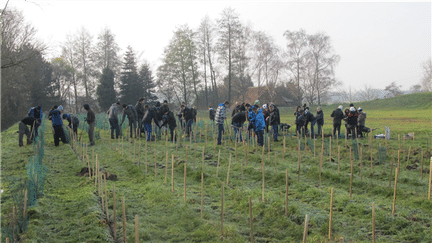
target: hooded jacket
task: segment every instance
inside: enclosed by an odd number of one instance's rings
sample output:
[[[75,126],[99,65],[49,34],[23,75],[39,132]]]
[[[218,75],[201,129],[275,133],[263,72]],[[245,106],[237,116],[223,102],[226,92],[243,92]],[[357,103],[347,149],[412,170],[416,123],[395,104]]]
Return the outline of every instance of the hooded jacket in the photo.
[[[341,121],[344,117],[343,111],[342,110],[338,108],[339,109],[334,110],[331,115],[332,118],[333,116],[333,124],[336,125],[340,125],[341,123]]]
[[[265,127],[265,122],[264,118],[263,111],[262,109],[259,109],[257,114],[255,118],[255,131],[260,131],[264,129]]]
[[[52,126],[54,127],[55,126],[63,126],[62,118],[61,116],[61,112],[57,109],[53,109],[55,110],[51,110],[49,114],[49,120],[53,121],[52,122]]]
[[[212,108],[210,109],[209,110],[209,118],[210,120],[214,120],[215,118],[215,112]]]
[[[269,124],[272,125],[278,125],[280,124],[280,120],[279,109],[275,106],[274,105],[273,111],[270,112]]]
[[[144,108],[143,104],[138,101],[135,106],[135,109],[137,113],[137,116],[138,118],[142,118],[143,117],[145,112],[145,108]]]
[[[174,129],[177,125],[176,124],[176,119],[172,111],[168,111],[168,114],[167,115],[163,115],[163,122],[161,126],[165,126],[167,123],[170,129]]]
[[[158,124],[158,120],[155,110],[155,108],[149,108],[146,112],[144,116],[142,121],[144,122],[142,123],[146,123],[150,124],[152,121],[152,120],[156,123],[154,124]]]
[[[237,113],[233,116],[235,117],[232,117],[231,124],[237,124],[241,127],[246,120],[246,113],[247,115],[246,111],[242,111]]]
[[[193,119],[194,117],[194,113],[193,108],[189,108],[187,105],[183,111],[182,109],[183,117],[184,117],[186,122]]]
[[[316,120],[317,124],[322,125],[324,125],[324,115],[322,109],[321,111],[317,111],[316,118]]]
[[[118,120],[118,107],[116,103],[114,103],[109,109],[106,113],[107,113],[109,119],[114,119]]]
[[[218,106],[215,117],[216,124],[224,124],[224,120],[225,120],[227,116],[226,117],[225,108],[226,108],[224,103],[222,103]]]
[[[39,119],[39,123],[42,117],[43,117],[43,113],[41,107],[39,106],[36,107],[32,107],[29,112],[28,115],[29,116],[33,117],[37,119]],[[36,110],[39,108],[39,111]]]
[[[132,119],[138,118],[137,113],[135,109],[132,105],[128,105],[128,108],[126,109],[124,109],[123,114],[122,123],[123,123],[126,117],[127,116],[129,120]]]
[[[365,120],[367,117],[366,113],[362,111],[359,112],[358,121],[358,125],[361,126],[365,126]]]

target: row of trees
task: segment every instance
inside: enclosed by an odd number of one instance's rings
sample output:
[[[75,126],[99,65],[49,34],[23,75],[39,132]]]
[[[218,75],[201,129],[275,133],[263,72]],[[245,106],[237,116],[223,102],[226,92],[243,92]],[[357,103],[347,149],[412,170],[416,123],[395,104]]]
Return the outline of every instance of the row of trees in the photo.
[[[340,59],[339,55],[334,54],[329,37],[323,33],[319,33],[311,35],[302,30],[298,31],[286,31],[284,35],[287,41],[286,46],[282,48],[276,45],[274,39],[263,31],[255,31],[248,25],[242,23],[237,12],[231,8],[226,8],[215,21],[206,16],[202,19],[200,24],[195,30],[186,25],[177,27],[169,44],[164,50],[162,65],[157,68],[157,84],[159,91],[165,95],[170,102],[177,102],[196,103],[203,107],[216,104],[223,99],[232,100],[236,98],[242,100],[247,88],[255,85],[259,87],[266,86],[271,100],[275,98],[276,90],[287,90],[285,96],[298,104],[304,99],[311,104],[320,104],[331,88],[338,83],[334,76],[334,69]]]

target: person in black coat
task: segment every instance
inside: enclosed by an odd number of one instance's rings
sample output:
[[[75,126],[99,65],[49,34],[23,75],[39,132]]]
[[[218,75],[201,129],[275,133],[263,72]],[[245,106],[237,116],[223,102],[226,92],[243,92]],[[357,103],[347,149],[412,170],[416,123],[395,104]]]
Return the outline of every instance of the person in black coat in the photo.
[[[247,120],[248,112],[244,111],[239,111],[241,112],[236,113],[232,119],[231,123],[234,129],[236,140],[236,141],[241,142],[243,141],[242,138],[241,130],[244,122]]]
[[[163,116],[163,122],[161,126],[163,126],[168,125],[170,130],[171,136],[171,140],[169,141],[175,141],[174,134],[173,134],[175,129],[177,125],[176,124],[176,119],[172,111],[166,111],[164,115]]]
[[[141,133],[145,131],[144,130],[142,122],[141,122],[143,117],[146,110],[145,111],[144,104],[145,100],[142,96],[138,101],[135,106],[135,108],[137,115],[138,127],[139,131],[139,135],[141,138]]]
[[[68,127],[74,130],[72,131],[77,135],[78,135],[77,128],[78,130],[79,123],[79,119],[76,117],[69,114],[64,114],[63,113],[62,118],[68,121],[69,122]]]
[[[321,135],[322,131],[322,128],[324,124],[324,115],[322,110],[321,107],[318,107],[317,110],[316,118],[316,122],[318,127],[318,135],[321,136],[322,134]]]
[[[32,142],[31,133],[30,131],[31,130],[33,133],[33,130],[38,122],[38,121],[35,117],[31,116],[28,116],[20,121],[19,124],[19,147],[22,147],[23,145],[23,141],[24,133],[27,137],[27,145],[31,144]],[[28,127],[26,126],[30,126],[30,129]]]
[[[341,122],[344,117],[344,115],[343,110],[342,112],[343,107],[341,104],[339,107],[332,112],[330,116],[333,117],[333,136],[336,136],[336,130],[338,133],[338,137],[340,137],[340,132]]]
[[[144,116],[142,121],[144,125],[146,133],[147,133],[147,141],[151,141],[152,126],[151,124],[152,120],[153,120],[156,126],[160,128],[158,118],[156,113],[155,108],[149,108],[149,107],[146,103],[145,108],[147,110]]]
[[[279,110],[274,104],[271,104],[269,110],[270,111],[269,118],[269,125],[271,126],[273,133],[274,141],[277,142],[278,140],[278,127],[280,123],[280,119]]]
[[[214,122],[215,120],[215,110],[211,107],[209,107],[209,119]]]
[[[313,123],[316,119],[311,112],[310,113],[308,106],[304,113],[305,120],[304,129],[306,133],[308,132],[308,128],[307,128],[309,123],[311,123],[311,131],[310,135],[313,139],[315,137],[314,130],[314,123]]]
[[[54,107],[50,112],[48,116],[52,123],[54,139],[55,146],[59,146],[60,138],[62,142],[66,144],[68,142],[64,133],[63,126],[63,124],[61,114],[61,110],[58,106],[54,106]]]
[[[183,112],[183,121],[185,122],[186,126],[186,131],[187,137],[190,137],[190,133],[192,129],[193,117],[194,119],[193,111],[192,109],[185,105],[182,105],[181,108]]]

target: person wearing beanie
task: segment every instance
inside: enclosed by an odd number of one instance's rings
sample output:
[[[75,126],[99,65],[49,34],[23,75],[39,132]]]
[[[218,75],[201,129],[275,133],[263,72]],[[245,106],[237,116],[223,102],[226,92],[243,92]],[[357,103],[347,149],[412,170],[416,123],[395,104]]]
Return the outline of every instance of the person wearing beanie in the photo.
[[[340,132],[341,122],[344,117],[343,110],[342,112],[343,106],[341,105],[331,113],[331,117],[333,117],[333,136],[337,135],[336,134],[336,130],[338,133],[338,137],[340,137]]]
[[[50,118],[48,119],[52,121],[52,127],[54,139],[54,142],[55,146],[59,146],[59,144],[60,138],[62,142],[66,144],[68,142],[63,129],[63,124],[61,115],[61,111],[58,108],[58,106],[54,106],[52,110],[50,112],[48,116]]]
[[[321,136],[322,134],[321,135],[322,131],[322,128],[324,124],[324,114],[320,106],[317,109],[316,117],[316,121],[318,129],[318,135]]]
[[[27,137],[27,145],[30,145],[32,142],[31,136],[31,132],[36,126],[37,123],[38,125],[38,121],[35,117],[31,116],[28,116],[20,121],[19,124],[19,147],[22,147],[23,145],[23,141],[24,133]],[[30,129],[28,127],[26,126],[30,126]]]
[[[348,130],[351,135],[351,139],[356,139],[357,137],[356,128],[357,130],[358,119],[358,115],[359,115],[355,107],[351,106],[349,109],[349,112],[347,116],[347,132]]]
[[[78,130],[79,123],[79,119],[76,117],[69,114],[63,114],[62,117],[63,119],[68,121],[69,123],[67,127],[72,129],[75,134],[78,135],[77,128]]]
[[[365,121],[367,117],[366,113],[365,113],[361,107],[359,107],[358,110],[358,129],[357,129],[359,137],[362,138],[363,138],[363,130],[365,126]]]
[[[91,146],[95,145],[94,139],[94,135],[95,119],[95,114],[88,104],[84,104],[83,106],[84,108],[87,112],[87,116],[85,120],[88,124],[89,125],[88,130],[88,134],[90,143],[90,147]]]

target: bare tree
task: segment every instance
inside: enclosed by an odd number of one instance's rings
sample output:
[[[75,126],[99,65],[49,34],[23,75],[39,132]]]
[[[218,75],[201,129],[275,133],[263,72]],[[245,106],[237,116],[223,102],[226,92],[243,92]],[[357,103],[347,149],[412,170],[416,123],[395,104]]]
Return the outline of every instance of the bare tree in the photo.
[[[401,95],[402,95],[402,93],[400,89],[401,87],[401,85],[397,85],[395,81],[393,81],[390,85],[386,86],[384,90],[390,92],[384,97],[386,98],[395,97]]]
[[[301,29],[300,31],[285,31],[284,35],[287,41],[287,49],[285,55],[287,68],[289,69],[294,81],[296,82],[297,88],[297,92],[296,103],[300,104],[302,100],[302,94],[301,85],[304,68],[306,61],[306,56],[308,49],[308,36],[305,31]]]
[[[432,61],[430,57],[423,65],[423,77],[421,82],[422,90],[425,92],[432,92]]]
[[[71,68],[71,84],[73,87],[74,100],[75,108],[75,112],[78,112],[78,87],[77,62],[78,64],[77,58],[74,51],[74,43],[73,36],[69,35],[66,37],[66,41],[62,46],[62,56],[63,58]]]
[[[370,85],[364,84],[362,89],[357,92],[359,97],[359,101],[366,101],[378,99],[380,95],[380,91],[376,89],[375,89]]]
[[[84,86],[86,100],[92,96],[89,94],[94,94],[95,84],[92,79],[94,75],[95,70],[94,69],[93,48],[92,41],[92,36],[87,29],[83,26],[79,29],[74,38],[74,45],[73,49],[74,53],[77,57],[76,62],[77,63],[76,67],[79,71],[78,74]]]

